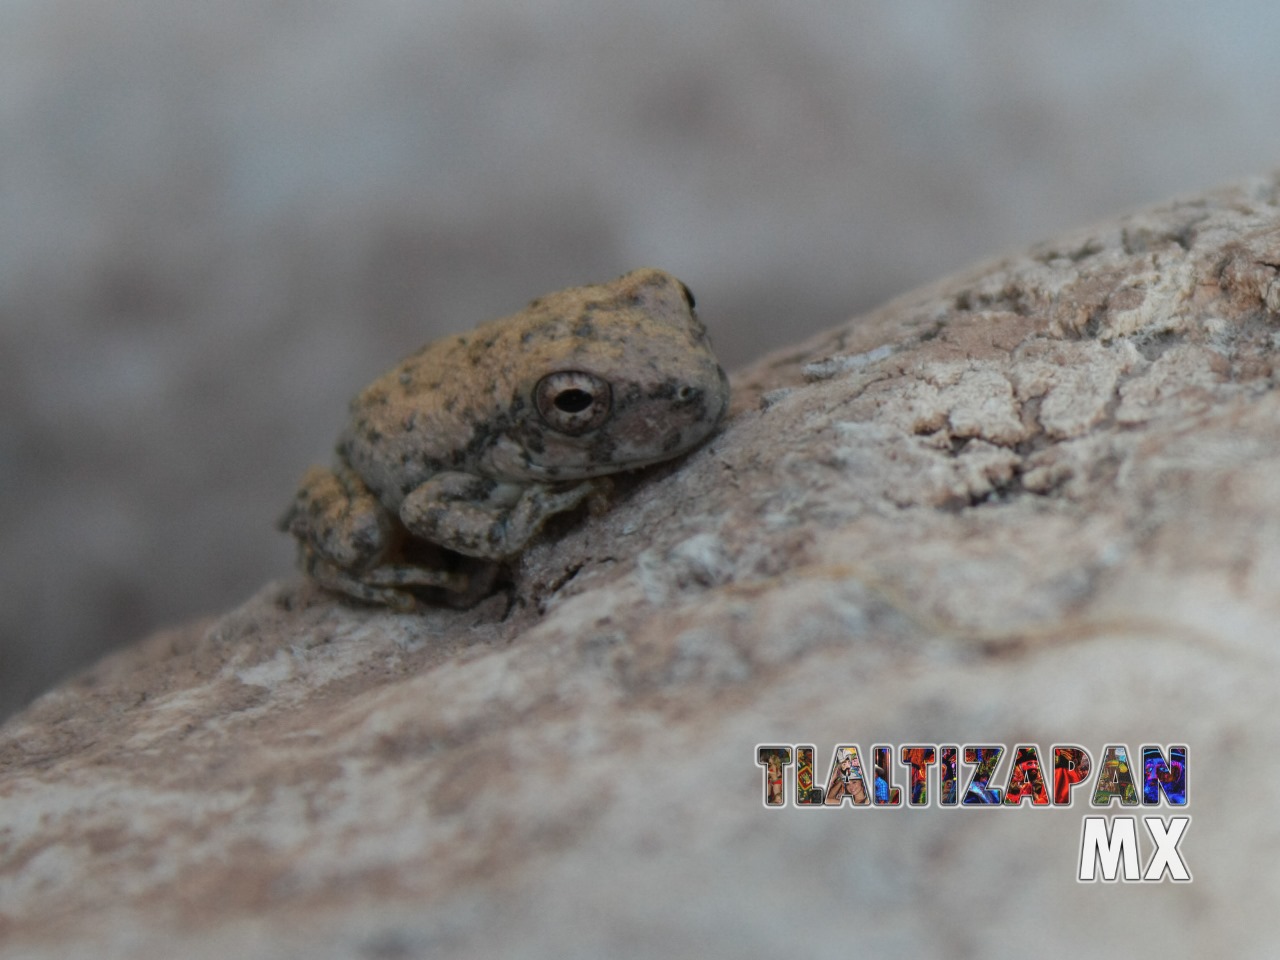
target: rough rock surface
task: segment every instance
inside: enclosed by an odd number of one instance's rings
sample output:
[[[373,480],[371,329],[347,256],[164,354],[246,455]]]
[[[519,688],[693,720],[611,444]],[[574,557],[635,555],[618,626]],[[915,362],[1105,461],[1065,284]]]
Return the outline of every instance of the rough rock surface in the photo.
[[[299,581],[274,584],[227,617],[153,637],[45,696],[0,731],[0,935],[10,957],[350,957],[849,956],[863,949],[895,956],[1072,956],[1101,945],[1148,956],[1172,945],[1183,955],[1262,956],[1280,888],[1280,833],[1265,807],[1280,778],[1263,759],[1274,753],[1280,558],[1280,393],[1273,364],[1280,327],[1280,181],[1270,178],[1130,216],[945,281],[740,373],[733,415],[717,439],[679,464],[625,480],[610,513],[564,521],[524,559],[514,593],[469,610],[406,616],[347,605]],[[765,809],[756,744],[815,743],[822,774],[834,743],[1081,743],[1097,758],[1106,744],[1188,743],[1192,823],[1182,845],[1193,883],[1079,884],[1074,878],[1085,802],[1054,810]]]

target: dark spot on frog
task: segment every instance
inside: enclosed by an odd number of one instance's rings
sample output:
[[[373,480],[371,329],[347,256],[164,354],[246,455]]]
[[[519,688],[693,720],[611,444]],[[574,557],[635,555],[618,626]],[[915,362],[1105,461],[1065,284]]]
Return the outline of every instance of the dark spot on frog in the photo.
[[[401,457],[402,466],[407,468],[399,487],[402,498],[427,481],[432,477],[444,471],[446,464],[441,460],[430,457],[417,458],[412,452],[406,452]]]
[[[416,429],[417,411],[412,411],[404,417],[402,423],[403,430],[406,432],[412,432]]]
[[[398,378],[400,385],[407,386],[411,384],[413,380],[413,375],[410,371],[406,370],[400,373]]]
[[[580,316],[572,331],[573,336],[580,338],[592,338],[595,334],[595,328],[592,315],[589,311]]]
[[[543,433],[531,426],[527,426],[522,432],[520,439],[520,445],[526,451],[538,454],[545,453],[545,439]],[[525,453],[526,463],[529,455]]]
[[[615,412],[624,411],[641,400],[643,396],[643,391],[639,385],[632,383],[627,386],[624,390],[615,392],[614,399],[614,408]]]
[[[375,553],[381,544],[381,535],[375,524],[358,526],[352,535],[352,542],[360,554],[365,555]]]
[[[661,400],[670,400],[676,398],[678,391],[678,385],[674,380],[668,379],[658,384],[651,388],[648,394],[650,399]]]
[[[441,503],[427,508],[422,515],[422,521],[426,527],[433,531],[438,530],[448,513],[447,507]]]
[[[631,303],[638,304],[644,302],[646,293],[651,290],[659,290],[667,285],[667,280],[661,275],[654,274],[647,277],[637,285],[635,289],[630,293],[628,298]]]
[[[448,397],[443,404],[443,409],[447,412],[452,413],[456,407],[457,403],[457,397]]]
[[[616,441],[606,433],[602,433],[593,440],[588,449],[588,456],[591,463],[607,463],[612,461],[616,448]]]
[[[500,416],[488,421],[481,422],[474,427],[472,435],[466,446],[465,455],[470,458],[477,457],[503,435],[511,425],[510,418],[506,416]]]
[[[682,436],[680,430],[675,430],[665,438],[662,444],[661,449],[663,453],[667,453],[679,447],[681,442]]]
[[[499,334],[492,334],[482,339],[473,341],[466,351],[466,356],[471,366],[477,367],[482,365],[488,353],[499,338]]]
[[[649,391],[648,398],[655,400],[669,401],[674,409],[683,409],[691,407],[704,401],[705,392],[699,388],[668,379],[658,384]]]

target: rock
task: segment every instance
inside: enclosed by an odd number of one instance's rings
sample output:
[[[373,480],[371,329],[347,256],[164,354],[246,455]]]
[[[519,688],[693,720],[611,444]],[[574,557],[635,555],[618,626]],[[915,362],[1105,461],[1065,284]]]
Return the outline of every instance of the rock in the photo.
[[[1261,802],[1280,785],[1271,767],[1280,563],[1280,399],[1272,360],[1280,331],[1280,181],[1272,177],[1130,216],[941,282],[741,372],[725,431],[681,463],[623,479],[610,512],[564,520],[523,559],[513,591],[472,609],[407,616],[348,605],[298,580],[271,585],[228,616],[155,636],[47,694],[0,730],[0,935],[12,957],[514,957],[846,955],[851,947],[910,956],[1071,955],[1095,948],[1264,957],[1280,876],[1271,864],[1280,834]],[[1194,881],[1144,885],[1076,882],[1085,800],[1049,809],[766,809],[757,744],[815,744],[821,781],[837,743],[892,744],[1081,744],[1100,762],[1106,745],[1186,744],[1190,824],[1180,848]],[[1106,809],[1111,817],[1182,814],[1164,806]]]

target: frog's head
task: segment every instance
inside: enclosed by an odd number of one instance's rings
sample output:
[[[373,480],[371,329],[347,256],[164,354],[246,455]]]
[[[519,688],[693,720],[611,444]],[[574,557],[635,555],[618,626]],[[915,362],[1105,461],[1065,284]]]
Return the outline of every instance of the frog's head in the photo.
[[[520,333],[522,345],[521,375],[511,382],[510,426],[488,454],[494,472],[514,479],[575,480],[633,469],[681,455],[708,439],[724,415],[729,401],[729,381],[714,355],[705,329],[694,312],[694,296],[684,284],[664,271],[649,268],[631,272],[610,283],[567,290],[535,302],[529,309],[530,323]]]

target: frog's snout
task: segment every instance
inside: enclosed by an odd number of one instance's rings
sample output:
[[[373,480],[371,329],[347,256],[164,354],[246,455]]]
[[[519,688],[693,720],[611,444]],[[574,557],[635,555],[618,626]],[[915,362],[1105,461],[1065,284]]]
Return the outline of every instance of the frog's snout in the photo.
[[[728,410],[728,376],[721,365],[717,364],[716,368],[717,384],[711,385],[704,389],[699,387],[688,389],[697,396],[689,398],[689,403],[697,401],[703,403],[704,408],[710,413],[713,424],[719,421]],[[680,398],[681,406],[685,406],[685,398],[682,392]]]
[[[727,410],[729,401],[729,383],[727,375],[720,365],[715,365],[715,382],[708,377],[701,378],[699,382],[682,384],[676,391],[672,401],[673,409],[691,414],[701,420],[708,420],[712,424],[717,423]]]

